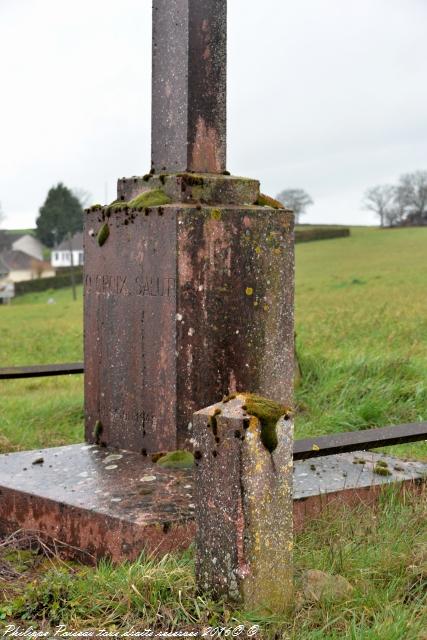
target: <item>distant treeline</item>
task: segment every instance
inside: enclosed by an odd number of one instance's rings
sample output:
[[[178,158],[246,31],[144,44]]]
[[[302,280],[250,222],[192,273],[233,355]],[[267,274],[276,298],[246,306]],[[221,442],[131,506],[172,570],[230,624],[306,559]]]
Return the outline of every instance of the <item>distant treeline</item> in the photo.
[[[350,236],[350,228],[338,226],[328,226],[317,226],[297,227],[295,231],[295,242],[297,243],[308,242],[327,239],[341,238]]]
[[[373,212],[380,217],[380,227],[419,226],[427,225],[427,170],[403,174],[396,185],[388,184],[377,185],[368,189],[364,195],[363,204],[364,208]]]

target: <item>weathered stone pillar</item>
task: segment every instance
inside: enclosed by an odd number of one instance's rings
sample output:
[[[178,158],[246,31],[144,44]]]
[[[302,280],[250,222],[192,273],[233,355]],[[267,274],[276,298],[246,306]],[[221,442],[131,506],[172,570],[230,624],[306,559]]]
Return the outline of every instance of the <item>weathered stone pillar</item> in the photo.
[[[227,0],[153,0],[153,37],[152,128],[152,167],[158,173],[163,171],[178,172],[187,170],[205,173],[222,173],[226,168],[226,78]]]
[[[260,194],[258,181],[230,176],[226,170],[226,0],[153,0],[153,73],[152,166],[149,175],[119,179],[117,200],[109,206],[93,206],[85,217],[85,395],[86,439],[90,442],[147,454],[191,446],[191,419],[193,412],[233,391],[246,389],[289,402],[293,368],[293,215],[279,203]]]
[[[231,177],[195,174],[167,174],[119,180],[117,203],[107,207],[92,207],[85,216],[85,383],[86,437],[87,441],[144,453],[191,448],[191,419],[194,412],[231,392],[248,389],[290,404],[293,372],[293,214],[285,210],[263,205],[257,181]]]
[[[195,473],[195,490],[197,531],[196,540],[197,550],[196,571],[199,588],[238,602],[248,609],[281,613],[292,603],[293,589],[292,552],[293,538],[293,503],[292,480],[293,424],[291,415],[286,407],[255,396],[242,394],[196,413],[193,417],[196,466]]]

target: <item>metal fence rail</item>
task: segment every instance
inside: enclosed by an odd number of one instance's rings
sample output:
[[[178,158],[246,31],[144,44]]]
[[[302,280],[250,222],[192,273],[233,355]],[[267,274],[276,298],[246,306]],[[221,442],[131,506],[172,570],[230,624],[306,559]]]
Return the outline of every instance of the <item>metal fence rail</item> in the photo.
[[[84,365],[81,361],[80,363],[71,363],[48,365],[42,365],[18,367],[0,368],[0,380],[21,379],[25,378],[44,377],[65,375],[76,374],[80,374],[84,373]]]
[[[427,440],[427,422],[422,422],[389,426],[381,428],[350,432],[345,432],[298,440],[294,441],[294,451],[293,456],[294,460],[301,460],[332,455],[340,453],[357,451]],[[84,374],[84,363],[72,363],[18,367],[0,368],[0,380],[6,380],[78,374]]]
[[[347,452],[357,451],[427,440],[427,422],[388,426],[381,428],[350,432],[338,433],[306,439],[294,441],[294,460],[299,460]]]

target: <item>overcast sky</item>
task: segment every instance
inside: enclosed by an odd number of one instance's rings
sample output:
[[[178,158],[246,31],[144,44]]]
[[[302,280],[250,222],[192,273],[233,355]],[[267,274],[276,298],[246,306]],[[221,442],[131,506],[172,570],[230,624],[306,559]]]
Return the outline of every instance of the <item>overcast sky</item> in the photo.
[[[264,192],[274,196],[283,188],[299,187],[307,189],[315,203],[303,220],[307,222],[373,224],[376,217],[360,208],[365,187],[395,180],[404,172],[427,168],[427,91],[426,72],[427,50],[427,0],[228,0],[229,11],[228,142],[228,168],[233,174],[259,178]],[[7,219],[3,227],[22,228],[32,225],[51,185],[61,181],[72,188],[89,190],[92,203],[114,200],[117,177],[144,174],[150,167],[151,0],[0,0],[0,200]]]

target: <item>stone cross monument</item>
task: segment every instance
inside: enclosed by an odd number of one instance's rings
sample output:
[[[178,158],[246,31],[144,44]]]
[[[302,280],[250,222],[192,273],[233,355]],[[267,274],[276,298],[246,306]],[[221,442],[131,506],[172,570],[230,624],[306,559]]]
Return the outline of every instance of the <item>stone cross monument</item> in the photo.
[[[90,207],[85,216],[85,392],[86,438],[89,442],[146,454],[192,447],[192,413],[235,391],[254,391],[289,405],[291,398],[293,358],[293,216],[278,203],[260,194],[258,181],[230,176],[226,169],[226,0],[153,0],[153,73],[152,166],[149,174],[119,179],[117,200],[110,205]]]
[[[190,171],[219,174],[226,170],[226,42],[227,0],[153,0],[153,37],[152,166],[156,173]]]

